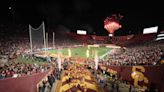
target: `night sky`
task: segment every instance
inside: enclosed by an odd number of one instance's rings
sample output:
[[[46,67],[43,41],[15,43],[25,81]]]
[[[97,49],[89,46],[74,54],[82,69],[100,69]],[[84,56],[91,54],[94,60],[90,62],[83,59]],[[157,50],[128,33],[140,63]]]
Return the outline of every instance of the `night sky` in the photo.
[[[105,29],[103,27],[103,22],[106,17],[114,13],[119,13],[124,16],[122,20],[121,19],[121,23],[123,27],[117,31],[119,35],[119,33],[126,33],[124,34],[133,33],[141,33],[143,29],[143,28],[148,27],[155,26],[157,25],[161,27],[164,23],[164,17],[162,5],[158,4],[161,2],[151,2],[150,0],[146,2],[144,0],[140,1],[136,1],[132,0],[129,1],[125,0],[3,0],[4,2],[0,1],[1,8],[0,9],[1,13],[0,14],[0,24],[6,24],[10,25],[15,24],[24,24],[26,25],[31,24],[35,27],[39,26],[43,20],[46,24],[46,28],[55,28],[59,25],[63,25],[73,31],[79,28],[88,30],[92,32],[96,32],[98,34],[105,34],[107,33]],[[11,7],[11,9],[8,8]]]

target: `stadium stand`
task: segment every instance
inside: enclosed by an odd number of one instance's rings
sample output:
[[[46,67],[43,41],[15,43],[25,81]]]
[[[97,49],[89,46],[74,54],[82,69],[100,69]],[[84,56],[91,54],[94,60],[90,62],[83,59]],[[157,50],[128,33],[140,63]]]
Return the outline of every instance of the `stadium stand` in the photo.
[[[164,44],[163,40],[155,41],[156,34],[150,34],[144,35],[141,34],[137,35],[133,35],[123,36],[117,37],[117,36],[112,39],[112,42],[118,44],[126,44],[125,47],[118,48],[112,49],[111,53],[110,53],[105,57],[99,60],[98,70],[94,70],[94,60],[89,60],[84,63],[84,68],[89,70],[95,78],[96,82],[107,92],[117,91],[122,92],[163,92],[164,88],[163,84],[164,78],[163,58],[164,54]],[[0,88],[4,92],[18,92],[18,90],[21,92],[36,92],[36,90],[39,92],[49,92],[53,88],[54,82],[55,84],[57,80],[61,81],[62,77],[61,75],[63,71],[72,71],[68,69],[73,63],[75,64],[78,63],[74,60],[63,58],[62,67],[61,71],[58,71],[57,67],[56,58],[51,61],[53,62],[47,62],[48,64],[47,66],[41,65],[21,63],[17,63],[17,58],[22,57],[27,57],[36,61],[38,60],[33,57],[33,55],[29,54],[29,50],[30,46],[29,47],[28,30],[24,27],[19,29],[20,25],[17,29],[22,30],[24,34],[19,33],[11,37],[12,32],[8,33],[4,31],[0,40]],[[55,41],[55,48],[60,48],[60,49],[68,47],[74,47],[74,45],[79,45],[84,46],[84,41],[88,44],[100,43],[100,45],[110,45],[106,43],[107,37],[95,36],[89,35],[83,36],[72,33],[60,33],[56,32]],[[140,77],[138,83],[139,86],[134,85],[135,76],[133,76],[133,72],[137,73]],[[52,47],[52,38],[50,35],[49,43],[49,47]],[[52,69],[49,67],[53,67],[53,72],[48,72]],[[15,30],[14,29],[4,29],[7,30]],[[75,87],[79,89],[82,86]],[[138,44],[142,41],[145,43]],[[73,90],[72,88],[67,91]],[[7,27],[1,27],[2,29]],[[146,89],[143,85],[147,87]],[[77,79],[73,78],[72,80]],[[51,34],[51,32],[48,33]],[[47,60],[42,60],[45,61]],[[58,89],[58,84],[57,87]]]
[[[112,43],[119,45],[125,45],[136,44],[149,41],[155,40],[157,34],[155,33],[151,33],[153,34],[142,34],[134,35],[120,36],[116,36],[112,38]]]

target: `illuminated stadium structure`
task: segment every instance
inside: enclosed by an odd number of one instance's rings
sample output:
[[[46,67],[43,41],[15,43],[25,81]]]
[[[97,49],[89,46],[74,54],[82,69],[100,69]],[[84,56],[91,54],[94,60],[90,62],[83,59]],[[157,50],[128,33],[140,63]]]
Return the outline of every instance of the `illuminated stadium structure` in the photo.
[[[109,33],[113,35],[112,37],[106,36],[100,36],[87,34],[87,30],[77,30],[77,32],[68,32],[52,31],[46,33],[44,27],[44,23],[42,23],[40,27],[36,28],[29,26],[29,30],[24,34],[29,33],[29,37],[22,37],[4,38],[6,41],[2,40],[0,46],[1,53],[1,57],[0,84],[0,89],[4,92],[40,92],[45,91],[50,92],[111,92],[115,91],[122,92],[128,92],[134,90],[137,92],[152,92],[152,90],[157,90],[160,92],[164,92],[164,83],[161,81],[164,81],[164,51],[163,32],[159,32],[158,26],[147,28],[143,30],[145,34],[118,36],[114,35],[115,31],[122,27],[119,22],[123,16],[119,15],[113,15],[106,18],[104,22],[104,27]],[[150,33],[151,28],[155,29]],[[31,32],[36,31],[38,32]]]

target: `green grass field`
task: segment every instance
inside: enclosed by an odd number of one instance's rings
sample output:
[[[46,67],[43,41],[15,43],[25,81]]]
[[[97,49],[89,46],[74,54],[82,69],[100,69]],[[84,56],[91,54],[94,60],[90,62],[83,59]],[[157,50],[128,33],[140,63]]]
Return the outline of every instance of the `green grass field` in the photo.
[[[79,47],[77,48],[70,48],[71,51],[71,56],[74,57],[78,57],[87,58],[86,53],[86,52],[88,48],[86,47]],[[93,58],[94,56],[94,52],[97,51],[98,52],[98,56],[101,56],[111,50],[111,48],[101,47],[91,47],[89,50],[89,58]],[[69,48],[65,48],[61,50],[49,50],[48,52],[51,54],[58,54],[56,53],[61,52],[63,55],[68,56],[68,50]]]
[[[40,59],[36,59],[34,60],[30,58],[24,58],[20,56],[16,59],[16,62],[18,62],[26,64],[33,64],[42,65],[47,64],[49,63],[45,61]]]

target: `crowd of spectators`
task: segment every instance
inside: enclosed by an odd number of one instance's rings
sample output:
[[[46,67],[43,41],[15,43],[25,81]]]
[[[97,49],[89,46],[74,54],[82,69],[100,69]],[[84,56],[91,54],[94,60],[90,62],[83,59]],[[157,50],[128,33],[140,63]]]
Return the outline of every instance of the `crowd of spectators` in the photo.
[[[25,51],[25,50],[29,48],[29,47],[28,43],[29,45],[28,39],[22,38],[15,38],[10,37],[6,38],[0,39],[0,63],[2,63],[4,61],[10,61],[10,59],[16,58],[16,56],[20,54]]]
[[[17,56],[22,54],[28,49],[30,49],[29,42],[29,38],[15,37],[5,37],[1,38],[0,36],[0,79],[9,78],[15,78],[23,76],[26,76],[46,71],[51,67],[49,66],[44,65],[26,64],[22,63],[13,61]],[[103,65],[156,65],[160,64],[161,55],[162,56],[164,56],[164,42],[162,41],[154,41],[150,43],[139,44],[141,45],[135,45],[124,48],[120,48],[120,50],[116,49],[118,50],[113,49],[112,54],[107,55],[105,58],[101,59],[99,63]],[[134,89],[133,86],[126,82],[119,80],[117,79],[119,78],[109,76],[111,79],[104,82],[104,80],[107,77],[101,72],[96,72],[97,74],[95,75],[100,83],[102,83],[104,88],[110,91],[111,90],[122,90],[120,89],[122,86],[126,86],[126,90],[132,91],[130,90]],[[47,80],[42,81],[42,82],[39,87],[39,92],[48,92],[50,91],[53,84],[56,80],[57,79],[59,79],[60,72],[55,69],[52,74],[51,74],[47,76]],[[55,46],[56,48],[60,48],[74,45],[83,44],[73,39],[68,37],[63,34],[61,36],[61,34],[55,36]],[[53,46],[52,41],[53,43],[52,39],[49,39],[49,46],[51,47]],[[66,62],[62,64],[63,68],[62,69],[66,68],[68,62]],[[1,62],[6,60],[6,63],[2,64],[1,63]],[[94,66],[93,62],[89,65],[93,65],[92,67],[94,67]],[[101,79],[101,75],[104,79],[102,81]],[[57,67],[56,65],[55,68]]]
[[[117,51],[119,50],[112,51],[114,52],[113,54],[109,54],[107,57],[102,60],[100,60],[100,64],[101,63],[105,65],[156,65],[160,64],[160,60],[162,55],[164,55],[164,42],[162,41],[154,41],[156,42],[147,43],[140,45],[136,45],[124,48],[120,48],[121,50]]]
[[[58,82],[56,81],[61,79],[61,72],[67,68],[67,66],[72,62],[68,62],[67,60],[64,60],[62,63],[62,67],[61,71],[57,68],[58,64],[56,60],[58,59],[54,59],[52,62],[53,67],[53,71],[49,74],[46,76],[45,77],[41,82],[40,84],[39,82],[38,91],[39,92],[50,92],[54,89],[52,88],[54,85],[58,85],[56,83]]]
[[[6,26],[2,25],[0,27],[0,32],[2,33],[0,39],[0,79],[9,78],[14,78],[27,75],[31,75],[31,74],[40,72],[45,71],[50,68],[46,66],[34,65],[36,64],[30,64],[18,63],[16,60],[17,57],[21,55],[22,56],[23,56],[27,55],[26,51],[29,51],[30,49],[30,44],[28,32],[29,34],[29,32],[25,26],[25,28],[20,25],[18,28],[14,28],[12,29],[16,31],[10,32],[11,28],[7,28]],[[55,34],[55,48],[59,48],[80,44],[80,43],[69,37],[65,35],[67,34],[62,34],[58,33],[61,35]],[[53,47],[53,41],[52,37],[49,37],[49,47]],[[23,36],[22,34],[23,31]],[[16,37],[15,35],[16,33]],[[20,28],[22,29],[19,29]]]
[[[40,84],[39,82],[38,92],[51,92],[53,86],[58,79],[59,81],[59,77],[60,73],[57,69],[54,69],[52,73],[47,76],[46,77],[43,81],[42,80]]]
[[[2,66],[0,68],[0,79],[9,78],[15,78],[24,76],[28,76],[34,74],[44,72],[48,70],[49,68],[50,70],[50,65],[47,64],[43,65],[31,64],[27,64],[19,62],[10,62],[6,63]]]

